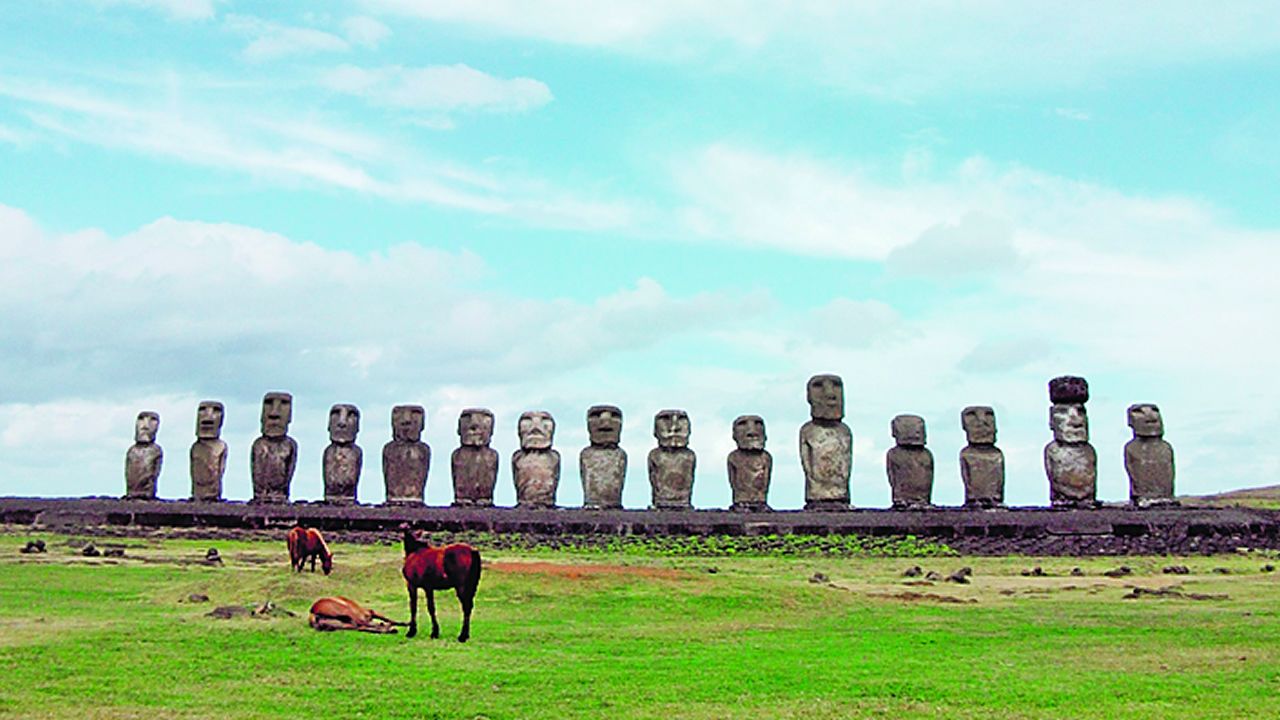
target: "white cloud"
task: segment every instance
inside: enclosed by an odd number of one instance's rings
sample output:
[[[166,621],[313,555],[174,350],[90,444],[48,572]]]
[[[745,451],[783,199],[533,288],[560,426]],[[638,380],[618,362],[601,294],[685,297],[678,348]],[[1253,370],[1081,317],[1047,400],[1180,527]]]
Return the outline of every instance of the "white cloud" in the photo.
[[[314,28],[289,26],[252,16],[240,15],[228,15],[223,22],[228,30],[253,37],[252,41],[242,50],[244,58],[255,63],[279,59],[287,56],[331,52],[345,52],[351,49],[346,40],[332,33]]]
[[[342,26],[347,39],[352,43],[363,47],[375,48],[391,35],[391,30],[384,24],[370,17],[364,16],[353,16],[344,20]]]
[[[886,268],[892,273],[926,276],[944,280],[957,280],[993,274],[1003,274],[1020,266],[1020,259],[1013,243],[1011,228],[1007,222],[978,213],[965,214],[957,223],[943,223],[930,227],[909,244],[897,247],[886,257]]]
[[[367,97],[377,104],[417,110],[473,110],[493,112],[523,112],[549,103],[553,96],[545,83],[529,78],[521,77],[506,79],[497,77],[462,64],[450,66],[431,66],[418,68],[390,67],[367,69],[346,65],[336,68],[325,77],[324,84],[337,91]]]
[[[215,14],[218,0],[89,0],[94,6],[103,7],[123,6],[149,10],[162,13],[175,20],[186,21],[204,20],[212,18]]]
[[[462,25],[501,35],[611,50],[663,61],[678,61],[746,72],[765,66],[788,65],[794,74],[876,96],[908,100],[928,96],[1018,88],[1080,85],[1097,79],[1276,52],[1280,45],[1280,25],[1268,21],[1275,8],[1269,0],[1244,0],[1208,9],[1201,2],[1176,2],[1120,8],[1095,2],[1049,4],[1004,0],[984,0],[960,4],[942,1],[903,3],[834,3],[824,0],[767,3],[715,0],[637,0],[603,3],[586,0],[499,0],[491,2],[392,0],[364,0],[370,9],[434,22]]]

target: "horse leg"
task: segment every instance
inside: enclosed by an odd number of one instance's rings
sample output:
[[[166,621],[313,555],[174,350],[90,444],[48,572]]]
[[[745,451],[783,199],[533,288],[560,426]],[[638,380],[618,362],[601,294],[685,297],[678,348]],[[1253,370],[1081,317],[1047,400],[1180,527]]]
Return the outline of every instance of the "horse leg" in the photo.
[[[431,639],[438,639],[440,635],[439,629],[439,625],[437,620],[434,599],[434,589],[427,588],[425,590],[427,598],[428,608],[432,623],[432,628]]]
[[[409,623],[409,628],[406,634],[406,638],[411,638],[416,636],[417,630],[416,616],[417,612],[417,589],[411,582],[408,586],[410,604],[411,619]]]
[[[310,572],[314,573],[315,571],[316,561],[319,554],[312,554],[310,557]]]
[[[392,626],[404,626],[408,623],[393,620],[370,609],[370,615],[371,619],[380,620]]]
[[[456,587],[456,593],[462,607],[463,615],[463,620],[462,629],[457,641],[464,643],[469,639],[469,631],[470,617],[473,606],[473,595],[461,586]]]

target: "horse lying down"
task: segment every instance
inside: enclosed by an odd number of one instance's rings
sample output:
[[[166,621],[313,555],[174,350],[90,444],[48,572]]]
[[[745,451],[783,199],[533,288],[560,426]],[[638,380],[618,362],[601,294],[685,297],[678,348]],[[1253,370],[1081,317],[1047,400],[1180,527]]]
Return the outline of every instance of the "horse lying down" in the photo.
[[[403,626],[407,623],[394,621],[346,597],[337,596],[320,598],[311,606],[309,623],[312,628],[322,631],[351,630],[374,633],[396,633],[396,626]]]

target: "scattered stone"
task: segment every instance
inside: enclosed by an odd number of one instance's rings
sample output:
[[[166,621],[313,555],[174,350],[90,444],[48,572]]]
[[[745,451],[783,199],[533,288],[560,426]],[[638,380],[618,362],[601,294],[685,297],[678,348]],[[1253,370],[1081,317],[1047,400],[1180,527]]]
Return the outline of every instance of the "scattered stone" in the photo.
[[[82,555],[88,557],[99,557],[102,553],[91,543],[86,545],[85,545],[81,552]]]
[[[717,566],[710,566],[705,569],[706,574],[718,574],[719,570]]]
[[[937,582],[942,580],[942,576],[935,571],[930,571],[924,576],[926,580]]]
[[[1176,586],[1152,589],[1137,587],[1132,588],[1130,593],[1126,594],[1122,599],[1136,599],[1145,597],[1156,598],[1166,597],[1171,598],[1197,600],[1229,600],[1229,596],[1225,594],[1186,593]]]
[[[187,596],[185,601],[191,603],[201,603],[208,602],[209,598],[207,595],[199,593],[193,593]]]
[[[46,553],[46,543],[42,540],[29,540],[24,547],[19,550],[19,552],[25,554],[42,553]]]
[[[257,607],[252,612],[253,616],[258,617],[295,617],[296,614],[286,609],[278,607],[273,601],[267,600]]]
[[[1271,564],[1267,564],[1261,567],[1261,572],[1266,573],[1275,572],[1275,566]]]
[[[246,606],[236,606],[219,606],[205,615],[219,619],[230,619],[236,617],[248,617],[251,609]]]
[[[1085,575],[1084,571],[1080,567],[1075,567],[1070,571],[1070,575],[1074,577],[1081,577]]]
[[[1162,571],[1165,574],[1186,575],[1190,573],[1189,568],[1183,565],[1173,565],[1164,567]]]
[[[947,581],[962,584],[969,584],[970,582],[969,578],[972,574],[972,569],[968,567],[963,567],[956,571],[946,578]]]
[[[1133,574],[1133,570],[1127,566],[1123,566],[1104,572],[1103,575],[1114,578],[1124,577]]]
[[[223,561],[217,549],[212,547],[207,550],[204,562],[211,565],[215,564],[218,565],[222,565]]]
[[[125,549],[121,547],[112,547],[104,550],[102,554],[106,557],[124,557],[125,553]]]
[[[919,577],[923,575],[923,571],[921,567],[917,565],[909,568],[903,572],[902,576],[910,578]]]
[[[1029,570],[1023,570],[1021,573],[1022,576],[1033,577],[1045,577],[1047,575],[1039,565]]]
[[[933,593],[919,593],[911,591],[907,591],[894,594],[874,594],[870,597],[907,601],[919,601],[936,602],[950,604],[973,604],[978,602],[977,599],[971,598],[965,599],[952,596],[941,595]]]
[[[1231,569],[1224,567],[1216,567],[1211,571],[1218,574],[1228,575],[1226,574],[1231,574]]]
[[[809,578],[809,582],[817,584],[823,584],[831,582],[828,576],[821,572],[816,572]]]

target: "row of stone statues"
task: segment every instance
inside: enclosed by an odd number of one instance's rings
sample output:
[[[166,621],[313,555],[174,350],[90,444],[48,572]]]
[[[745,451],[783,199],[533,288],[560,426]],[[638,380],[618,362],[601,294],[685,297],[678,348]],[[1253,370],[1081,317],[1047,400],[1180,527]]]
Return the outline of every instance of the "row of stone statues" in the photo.
[[[799,432],[800,457],[805,479],[806,510],[849,509],[853,435],[844,421],[843,381],[836,375],[817,375],[809,380],[807,393],[812,417]],[[1089,443],[1087,416],[1088,384],[1082,377],[1063,376],[1049,382],[1052,440],[1043,451],[1053,507],[1096,507],[1097,454]],[[578,456],[585,508],[620,508],[628,458],[620,443],[623,415],[615,405],[596,405],[586,412],[590,444]],[[1173,449],[1162,439],[1163,423],[1156,405],[1136,404],[1127,410],[1134,437],[1125,447],[1125,466],[1129,476],[1131,501],[1140,506],[1173,503]],[[697,456],[689,447],[690,419],[683,410],[663,410],[654,417],[656,447],[648,454],[647,465],[654,509],[690,509]],[[250,450],[254,502],[287,502],[297,459],[297,443],[287,434],[292,415],[292,396],[275,391],[264,395],[260,436]],[[556,423],[548,412],[534,411],[522,413],[517,426],[520,446],[511,459],[518,507],[554,508],[560,475],[560,454],[552,446]],[[421,439],[426,414],[421,406],[403,405],[392,409],[393,439],[383,447],[382,464],[387,504],[422,505],[432,451]],[[490,446],[495,416],[485,408],[462,410],[458,424],[459,446],[450,456],[455,506],[492,506],[500,458]],[[990,406],[970,406],[961,411],[961,423],[969,442],[959,455],[966,505],[985,509],[1004,505],[1004,457],[996,442],[995,413]],[[916,415],[899,415],[890,422],[896,445],[887,452],[886,467],[894,508],[931,507],[934,459],[926,445],[925,419]],[[744,414],[732,423],[736,447],[726,458],[734,510],[766,510],[772,467],[763,418]],[[330,444],[322,456],[325,502],[354,504],[364,458],[356,442],[361,412],[352,404],[333,405],[329,419]],[[196,440],[189,453],[193,500],[220,501],[228,446],[219,438],[225,409],[220,402],[203,401],[197,411]],[[154,498],[163,455],[155,440],[160,416],[147,410],[138,415],[134,443],[126,457],[126,498]]]

